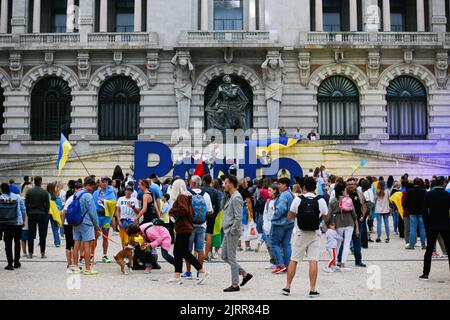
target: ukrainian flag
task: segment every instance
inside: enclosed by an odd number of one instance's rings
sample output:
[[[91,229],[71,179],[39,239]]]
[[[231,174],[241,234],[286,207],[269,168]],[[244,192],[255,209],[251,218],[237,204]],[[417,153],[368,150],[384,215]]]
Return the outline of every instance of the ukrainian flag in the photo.
[[[72,151],[72,146],[65,136],[61,133],[59,150],[58,157],[56,164],[56,167],[58,171],[58,176],[59,176],[65,164],[68,159],[71,149]]]
[[[247,145],[250,147],[256,148],[257,154],[261,155],[264,150],[268,154],[274,151],[285,149],[289,148],[296,144],[299,140],[291,138],[283,137],[277,138],[271,138],[263,140],[251,140],[247,141]]]

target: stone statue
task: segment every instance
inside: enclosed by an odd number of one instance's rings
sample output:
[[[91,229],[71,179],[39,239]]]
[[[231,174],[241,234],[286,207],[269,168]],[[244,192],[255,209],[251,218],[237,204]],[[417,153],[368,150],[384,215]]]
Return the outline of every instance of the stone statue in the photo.
[[[209,129],[217,129],[225,133],[226,129],[242,129],[245,131],[249,129],[249,125],[246,120],[246,109],[249,102],[241,88],[237,85],[232,83],[232,78],[228,75],[223,76],[223,84],[220,85],[208,103],[205,109],[209,126]]]
[[[174,86],[176,99],[178,110],[179,128],[187,130],[189,129],[189,123],[190,109],[192,94],[192,87],[194,79],[194,67],[191,62],[189,53],[179,52],[172,58],[171,63],[175,66],[175,70],[174,77],[175,81]]]
[[[275,54],[271,53],[272,54],[268,54],[267,58],[264,62],[261,67],[263,72],[263,79],[265,86],[265,97],[267,105],[268,113],[268,118],[269,130],[278,129],[279,112],[280,106],[282,99],[282,95],[283,83],[285,75],[284,70],[284,64],[279,53]]]

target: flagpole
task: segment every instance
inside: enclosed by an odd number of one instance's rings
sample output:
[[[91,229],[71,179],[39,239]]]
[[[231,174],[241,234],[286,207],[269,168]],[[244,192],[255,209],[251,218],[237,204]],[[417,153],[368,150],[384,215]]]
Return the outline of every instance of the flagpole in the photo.
[[[83,166],[86,171],[89,177],[91,175],[87,169],[85,165],[79,156],[74,147],[72,147],[72,149],[75,153],[77,157]]]

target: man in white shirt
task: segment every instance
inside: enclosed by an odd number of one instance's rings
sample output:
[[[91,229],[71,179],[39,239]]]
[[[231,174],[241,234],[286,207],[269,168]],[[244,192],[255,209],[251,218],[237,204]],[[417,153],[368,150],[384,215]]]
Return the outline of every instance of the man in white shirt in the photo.
[[[285,295],[289,295],[292,282],[295,275],[298,263],[301,262],[306,254],[306,259],[309,263],[310,290],[309,295],[311,298],[318,297],[320,294],[316,291],[316,287],[318,268],[318,262],[320,254],[320,238],[321,232],[319,227],[321,219],[328,220],[328,208],[326,202],[322,197],[317,198],[315,194],[316,186],[316,180],[312,177],[307,177],[304,182],[303,191],[303,195],[294,199],[291,205],[288,217],[289,220],[297,219],[296,237],[293,248],[293,252],[288,269],[286,287],[281,291]],[[301,205],[302,201],[306,201],[304,205]],[[313,217],[316,213],[317,217]]]
[[[120,237],[123,246],[126,241],[125,231],[128,225],[132,225],[137,217],[140,208],[139,204],[139,200],[133,196],[134,189],[131,185],[127,185],[125,189],[125,196],[121,197],[117,200],[116,208],[116,212],[117,218],[119,222],[120,232]]]
[[[191,251],[195,249],[194,255],[198,260],[201,265],[204,261],[204,254],[206,234],[206,221],[202,224],[193,224],[194,230],[189,240],[189,250]],[[206,206],[207,210],[207,216],[213,214],[213,208],[211,200],[209,194],[201,189],[201,184],[202,182],[200,177],[196,175],[191,177],[190,186],[190,191],[193,196],[198,195],[202,195],[205,201]],[[187,271],[182,275],[183,278],[190,279],[192,278],[191,269],[191,265],[186,261],[186,267]]]

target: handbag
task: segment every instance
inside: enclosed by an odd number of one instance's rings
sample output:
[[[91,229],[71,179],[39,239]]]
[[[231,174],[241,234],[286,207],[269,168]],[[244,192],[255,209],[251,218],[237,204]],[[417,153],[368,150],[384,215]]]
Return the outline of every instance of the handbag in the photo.
[[[249,240],[247,241],[254,240],[258,239],[258,235],[256,225],[254,221],[253,220],[249,220],[248,224],[248,228],[246,229],[247,233],[245,238]]]

